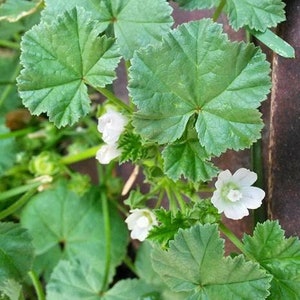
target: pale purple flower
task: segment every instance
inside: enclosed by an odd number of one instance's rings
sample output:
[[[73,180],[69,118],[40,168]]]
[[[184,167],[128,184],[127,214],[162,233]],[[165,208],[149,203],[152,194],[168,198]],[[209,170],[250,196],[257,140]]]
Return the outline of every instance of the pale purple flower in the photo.
[[[96,158],[101,164],[108,164],[112,160],[119,156],[121,154],[121,150],[117,148],[117,145],[115,144],[109,145],[111,144],[105,144],[97,151]]]
[[[98,124],[97,128],[100,133],[102,133],[102,138],[105,143],[111,145],[115,144],[118,140],[125,127],[128,122],[128,120],[125,116],[109,107],[107,111],[107,112],[100,117],[98,119]]]
[[[155,215],[150,210],[145,208],[146,209],[136,209],[130,210],[130,215],[126,218],[125,222],[126,222],[129,230],[131,230],[131,235],[130,235],[132,239],[137,239],[140,241],[144,241],[147,237],[149,232],[152,228],[153,226],[158,225]]]
[[[226,217],[235,220],[243,218],[245,216],[249,215],[248,209],[255,209],[261,206],[263,200],[265,196],[265,192],[261,189],[257,187],[253,187],[252,185],[257,179],[257,175],[256,173],[244,168],[240,168],[232,175],[230,171],[226,170],[219,173],[218,178],[215,184],[216,189],[211,199],[212,204],[217,208],[219,213],[225,212],[224,213]]]

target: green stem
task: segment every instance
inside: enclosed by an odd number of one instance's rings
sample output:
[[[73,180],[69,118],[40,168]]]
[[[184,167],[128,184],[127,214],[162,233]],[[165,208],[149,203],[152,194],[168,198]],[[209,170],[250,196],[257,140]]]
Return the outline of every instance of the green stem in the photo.
[[[120,99],[117,97],[110,91],[104,88],[97,87],[95,89],[105,96],[107,99],[120,108],[125,110],[130,113],[132,113],[132,109],[125,103]]]
[[[61,163],[67,165],[74,163],[94,157],[101,146],[102,145],[98,145],[93,147],[92,147],[83,151],[79,153],[68,155],[64,157],[61,159]]]
[[[182,197],[182,195],[175,189],[174,193],[178,203],[182,212],[184,213],[186,209],[186,204]]]
[[[157,202],[154,208],[155,209],[162,207],[161,206],[162,201],[164,196],[164,191],[162,191],[164,190],[160,191]]]
[[[221,222],[219,225],[219,227],[220,229],[227,238],[243,253],[245,252],[244,246],[240,240],[232,233],[232,231]]]
[[[212,18],[214,22],[216,22],[222,12],[223,9],[226,3],[226,0],[221,0],[220,4],[219,5],[216,9],[214,13]]]
[[[3,219],[12,214],[22,207],[36,192],[36,188],[33,188],[35,189],[30,190],[25,194],[17,201],[10,206],[4,210],[0,212],[0,220]]]
[[[105,254],[106,258],[105,263],[103,281],[101,291],[106,291],[108,287],[111,259],[111,236],[110,219],[108,201],[107,197],[104,191],[101,194],[102,205],[102,209],[104,221],[105,241]]]
[[[0,134],[0,139],[6,139],[14,137],[23,136],[33,132],[37,129],[33,127],[30,127],[28,128],[23,129],[10,132]]]
[[[7,85],[2,94],[0,98],[0,107],[2,106],[5,100],[11,91],[15,84],[10,84],[8,85]],[[11,77],[11,80],[10,80],[12,83],[15,82],[16,78],[20,72],[21,66],[22,65],[18,64],[17,65]]]
[[[36,188],[41,185],[41,182],[36,182],[32,183],[18,187],[0,193],[0,202],[2,201],[18,195],[29,191],[32,189]]]
[[[45,295],[41,284],[36,275],[34,271],[29,271],[28,274],[32,282],[36,292],[38,299],[39,300],[45,300]]]
[[[171,211],[174,216],[177,214],[177,208],[176,201],[173,196],[173,193],[171,191],[169,186],[166,186],[165,188],[166,192],[169,202],[169,206]]]
[[[17,43],[5,40],[2,40],[1,38],[0,42],[0,46],[3,47],[9,48],[13,49],[18,50],[20,49],[20,45]]]

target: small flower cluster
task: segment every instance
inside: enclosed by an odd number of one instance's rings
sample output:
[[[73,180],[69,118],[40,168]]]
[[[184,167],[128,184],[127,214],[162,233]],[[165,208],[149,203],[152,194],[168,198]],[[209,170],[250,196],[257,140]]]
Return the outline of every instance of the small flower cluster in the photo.
[[[128,120],[125,116],[111,108],[108,108],[107,112],[101,116],[98,120],[98,126],[97,128],[100,133],[102,133],[102,138],[105,143],[98,151],[96,155],[96,159],[102,164],[108,164],[112,160],[119,156],[121,153],[120,149],[118,149],[118,142],[119,138],[125,127],[128,122]]]

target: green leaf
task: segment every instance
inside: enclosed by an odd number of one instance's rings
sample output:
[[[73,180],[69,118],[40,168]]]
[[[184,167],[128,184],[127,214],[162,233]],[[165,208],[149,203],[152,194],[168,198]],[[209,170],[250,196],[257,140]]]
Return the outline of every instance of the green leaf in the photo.
[[[170,242],[170,248],[167,252],[157,248],[153,251],[152,256],[153,265],[154,269],[173,291],[186,291],[190,292],[190,297],[186,299],[211,300],[236,299],[238,294],[238,299],[265,299],[269,293],[268,290],[271,277],[262,270],[260,270],[258,264],[251,262],[246,262],[241,255],[234,258],[228,257],[223,257],[224,251],[224,242],[220,238],[216,225],[198,225],[186,230],[180,230],[173,241]]]
[[[17,281],[22,280],[30,269],[32,265],[33,259],[33,249],[30,236],[27,230],[26,230],[17,224],[11,223],[0,223],[0,282],[1,282],[13,279]]]
[[[15,22],[24,17],[34,13],[36,12],[42,2],[42,0],[29,1],[23,0],[6,0],[0,7],[0,21],[2,20],[6,20],[10,22]]]
[[[271,30],[267,29],[265,32],[261,32],[253,30],[250,31],[252,35],[253,35],[259,40],[267,46],[276,53],[284,57],[289,58],[294,58],[295,56],[295,51],[293,47],[273,32]]]
[[[85,261],[78,261],[72,260],[72,262],[61,260],[54,270],[52,274],[49,282],[46,287],[47,289],[47,299],[50,300],[58,300],[56,299],[65,300],[74,299],[83,300],[87,299],[91,300],[95,300],[102,299],[100,295],[102,283],[103,275],[100,270],[93,267],[92,264],[89,264]]]
[[[108,291],[102,291],[102,275],[100,270],[91,265],[81,261],[60,261],[60,262],[52,273],[50,281],[47,286],[47,300],[58,300],[56,299],[64,300],[97,300],[101,299],[106,300],[123,300],[142,299],[144,298],[138,298],[146,294],[154,291],[153,287],[139,280],[121,280]]]
[[[299,299],[300,293],[300,242],[298,238],[294,237],[285,239],[284,232],[277,221],[266,221],[265,223],[257,225],[254,232],[253,237],[246,235],[244,236],[243,241],[245,245],[245,250],[251,254],[265,269],[273,275],[273,279],[271,283],[271,294],[270,299]]]
[[[22,288],[22,287],[19,283],[12,279],[9,279],[2,282],[0,282],[0,297],[2,300],[1,296],[1,292],[5,295],[11,300],[18,300],[20,299],[20,295]]]
[[[8,128],[3,124],[3,121],[0,117],[0,175],[1,175],[14,164],[16,158],[17,150],[17,146],[14,138],[1,138],[1,134],[5,134],[10,132]]]
[[[146,239],[139,247],[136,258],[135,263],[136,272],[141,279],[148,284],[149,284],[156,288],[160,293],[161,299],[166,300],[183,300],[187,299],[187,293],[175,293],[170,290],[161,280],[157,273],[153,270],[151,259],[151,253],[153,249],[153,245]]]
[[[269,75],[270,68],[262,51],[251,44],[230,42],[220,26],[207,19],[185,24],[178,27],[166,37],[160,47],[149,47],[136,53],[132,61],[129,90],[134,102],[137,106],[138,110],[134,117],[133,123],[137,131],[143,138],[163,144],[174,142],[182,136],[189,120],[192,116],[196,118],[195,126],[200,143],[208,154],[219,155],[227,149],[239,150],[248,147],[260,137],[260,131],[263,125],[257,108],[266,97],[271,85]]]
[[[171,6],[164,0],[125,0],[121,1],[103,0],[87,0],[89,1],[73,0],[60,4],[55,0],[47,0],[47,5],[43,17],[49,19],[48,14],[53,15],[59,11],[72,8],[77,5],[82,6],[88,11],[92,12],[95,19],[99,20],[102,28],[111,27],[117,40],[121,52],[126,60],[132,58],[134,51],[149,44],[159,41],[164,33],[169,31],[174,21],[171,16],[172,10]]]
[[[133,162],[136,162],[141,159],[146,157],[147,152],[146,148],[142,145],[142,142],[140,136],[135,134],[131,132],[125,132],[125,133],[121,135],[118,142],[118,146],[122,151],[120,158],[120,162],[123,163],[129,160]]]
[[[98,190],[92,190],[86,193],[82,197],[69,190],[65,181],[61,181],[52,189],[46,191],[35,196],[24,209],[21,216],[21,223],[28,229],[32,236],[37,255],[41,262],[45,261],[45,267],[48,272],[56,265],[61,258],[68,259],[79,257],[83,261],[103,271],[106,259],[105,233],[103,216],[101,203],[99,202],[100,196]],[[110,209],[111,231],[111,254],[110,277],[114,274],[115,267],[121,262],[125,254],[128,240],[127,230],[123,221],[115,209]]]
[[[58,17],[51,25],[44,23],[35,26],[24,35],[21,46],[22,50],[21,61],[24,67],[18,79],[19,92],[24,104],[32,113],[37,115],[46,112],[55,125],[59,127],[73,124],[90,111],[90,100],[87,93],[87,84],[94,87],[102,87],[112,82],[115,77],[115,69],[120,59],[117,48],[113,39],[106,38],[106,36],[99,37],[100,32],[96,22],[91,20],[91,15],[80,8],[75,8]]]
[[[16,86],[15,79],[18,74],[19,70],[19,59],[16,53],[7,51],[7,52],[3,51],[2,54],[0,51],[0,69],[2,73],[0,80],[0,117],[4,117],[8,112],[21,106],[21,102],[18,96]],[[0,26],[0,32],[2,32],[2,28]]]
[[[104,298],[103,296],[103,300],[124,300],[143,299],[148,300],[152,299],[159,300],[155,287],[144,282],[140,280],[134,279],[128,279],[126,280],[122,280],[117,282],[110,290],[106,292]],[[149,298],[151,297],[156,297],[154,298]]]
[[[247,26],[251,29],[254,29],[258,31],[264,31],[270,27],[275,27],[279,23],[285,20],[285,14],[284,10],[285,4],[280,0],[227,0],[226,3],[225,9],[228,15],[229,21],[231,26],[236,30],[245,26]]]
[[[208,9],[218,5],[220,1],[221,0],[200,0],[202,1],[196,0],[175,0],[174,2],[178,3],[181,8],[189,10],[204,9]]]
[[[152,240],[159,242],[161,245],[165,246],[168,244],[169,240],[173,239],[175,234],[177,233],[180,228],[189,228],[190,224],[182,213],[179,210],[175,216],[172,215],[171,211],[168,211],[162,208],[163,209],[159,209],[155,210],[155,214],[160,224],[159,226],[155,226],[150,232],[148,236],[149,239]]]
[[[217,169],[213,165],[205,160],[209,158],[204,149],[200,144],[198,140],[189,140],[184,143],[175,143],[166,147],[163,152],[164,164],[164,170],[167,176],[175,181],[180,179],[181,175],[190,180],[194,182],[204,181],[208,181],[213,177],[217,175]]]

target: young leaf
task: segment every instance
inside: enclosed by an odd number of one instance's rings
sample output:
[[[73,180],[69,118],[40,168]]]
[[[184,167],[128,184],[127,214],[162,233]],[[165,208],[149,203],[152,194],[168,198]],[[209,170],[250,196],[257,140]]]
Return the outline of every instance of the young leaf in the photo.
[[[245,26],[247,26],[251,29],[254,29],[258,31],[264,31],[270,27],[275,27],[279,23],[285,20],[285,14],[284,9],[285,5],[283,1],[279,0],[227,0],[226,3],[225,9],[228,15],[229,21],[231,26],[236,30]]]
[[[46,270],[51,270],[58,262],[60,258],[70,259],[78,255],[84,261],[102,270],[106,259],[105,252],[105,235],[103,215],[99,192],[94,190],[88,192],[81,198],[76,194],[69,190],[65,181],[60,181],[54,189],[46,191],[35,196],[28,204],[23,211],[21,217],[21,222],[31,233],[38,258],[42,258],[47,261]],[[125,254],[128,239],[126,227],[116,211],[110,208],[110,219],[114,220],[111,224],[111,258],[110,275],[112,276],[115,268],[121,261]]]
[[[222,34],[221,26],[207,19],[202,20],[182,25],[178,27],[166,37],[160,47],[149,47],[136,53],[132,61],[129,90],[134,102],[137,106],[138,110],[134,117],[133,123],[138,133],[146,139],[155,141],[161,144],[174,142],[182,136],[189,120],[194,115],[197,120],[195,126],[200,143],[205,149],[208,154],[219,155],[229,148],[236,150],[248,147],[260,137],[260,131],[263,125],[257,108],[266,97],[271,85],[269,75],[269,66],[260,50],[251,44],[230,42],[225,34]]]
[[[181,8],[189,10],[204,9],[208,9],[218,5],[220,1],[221,0],[201,0],[203,1],[195,0],[175,0],[174,2],[178,3]]]
[[[177,233],[180,228],[186,228],[190,227],[190,224],[183,214],[179,211],[177,212],[176,216],[173,216],[171,212],[164,209],[159,209],[155,211],[155,214],[160,224],[159,226],[155,226],[150,232],[148,237],[151,241],[152,240],[156,241],[163,245],[168,245],[166,244],[170,241],[169,240],[173,239],[175,234]]]
[[[286,58],[294,58],[295,56],[295,51],[293,47],[273,32],[271,30],[267,29],[265,32],[261,32],[253,30],[250,31],[252,35],[253,35],[259,40],[267,46],[276,53]]]
[[[14,279],[14,280],[18,281],[22,280],[30,269],[32,265],[34,255],[30,236],[27,230],[23,229],[19,224],[9,223],[0,223],[0,282]]]
[[[24,67],[18,79],[19,92],[24,104],[32,113],[38,115],[45,111],[57,127],[74,124],[81,117],[89,113],[90,101],[87,92],[87,84],[96,87],[102,87],[112,82],[115,77],[115,69],[120,59],[117,48],[113,39],[109,39],[104,36],[99,37],[100,32],[96,22],[91,21],[91,15],[78,7],[59,16],[56,21],[50,24],[41,23],[30,30],[24,35],[21,46],[22,50],[21,61]]]
[[[208,181],[213,177],[217,175],[217,168],[214,167],[212,163],[205,161],[209,158],[202,146],[200,145],[198,140],[189,140],[184,143],[175,143],[166,147],[163,152],[164,164],[164,170],[167,176],[175,181],[180,179],[181,175],[190,180],[194,182],[204,181]]]
[[[1,134],[5,134],[10,132],[9,131],[0,118],[0,175],[2,175],[6,170],[12,166],[15,161],[16,156],[17,152],[17,148],[15,140],[12,138],[1,138]]]
[[[132,58],[134,51],[151,43],[161,40],[161,37],[164,33],[169,31],[174,21],[171,16],[172,10],[171,6],[164,0],[124,0],[120,1],[104,0],[100,1],[94,0],[88,0],[83,2],[82,0],[70,0],[65,3],[60,4],[55,0],[47,0],[46,10],[43,14],[43,18],[50,19],[48,15],[53,16],[59,11],[72,8],[77,5],[82,6],[88,11],[93,12],[93,18],[99,20],[102,28],[106,28],[107,26],[111,26],[113,30],[122,54],[126,60]]]
[[[285,239],[284,232],[277,221],[266,221],[265,223],[257,225],[252,238],[246,234],[243,239],[246,251],[250,253],[265,269],[273,275],[273,279],[271,283],[271,295],[270,299],[299,299],[300,295],[300,242],[298,238],[294,237]]]
[[[23,0],[17,0],[19,1],[11,0],[6,0],[6,2],[1,5],[0,8],[0,21],[2,20],[6,20],[10,22],[15,22],[24,17],[36,12],[40,5],[42,1],[42,0],[29,1]]]
[[[198,225],[186,230],[180,230],[173,241],[170,242],[170,250],[164,251],[159,248],[155,248],[152,254],[153,265],[154,269],[168,285],[173,291],[186,291],[190,292],[190,297],[186,299],[196,299],[200,300],[209,299],[219,300],[228,299],[234,299],[238,296],[239,299],[265,299],[269,294],[268,290],[271,277],[262,270],[260,270],[258,264],[251,262],[246,262],[241,255],[234,258],[228,257],[224,258],[224,242],[220,238],[216,225]]]

